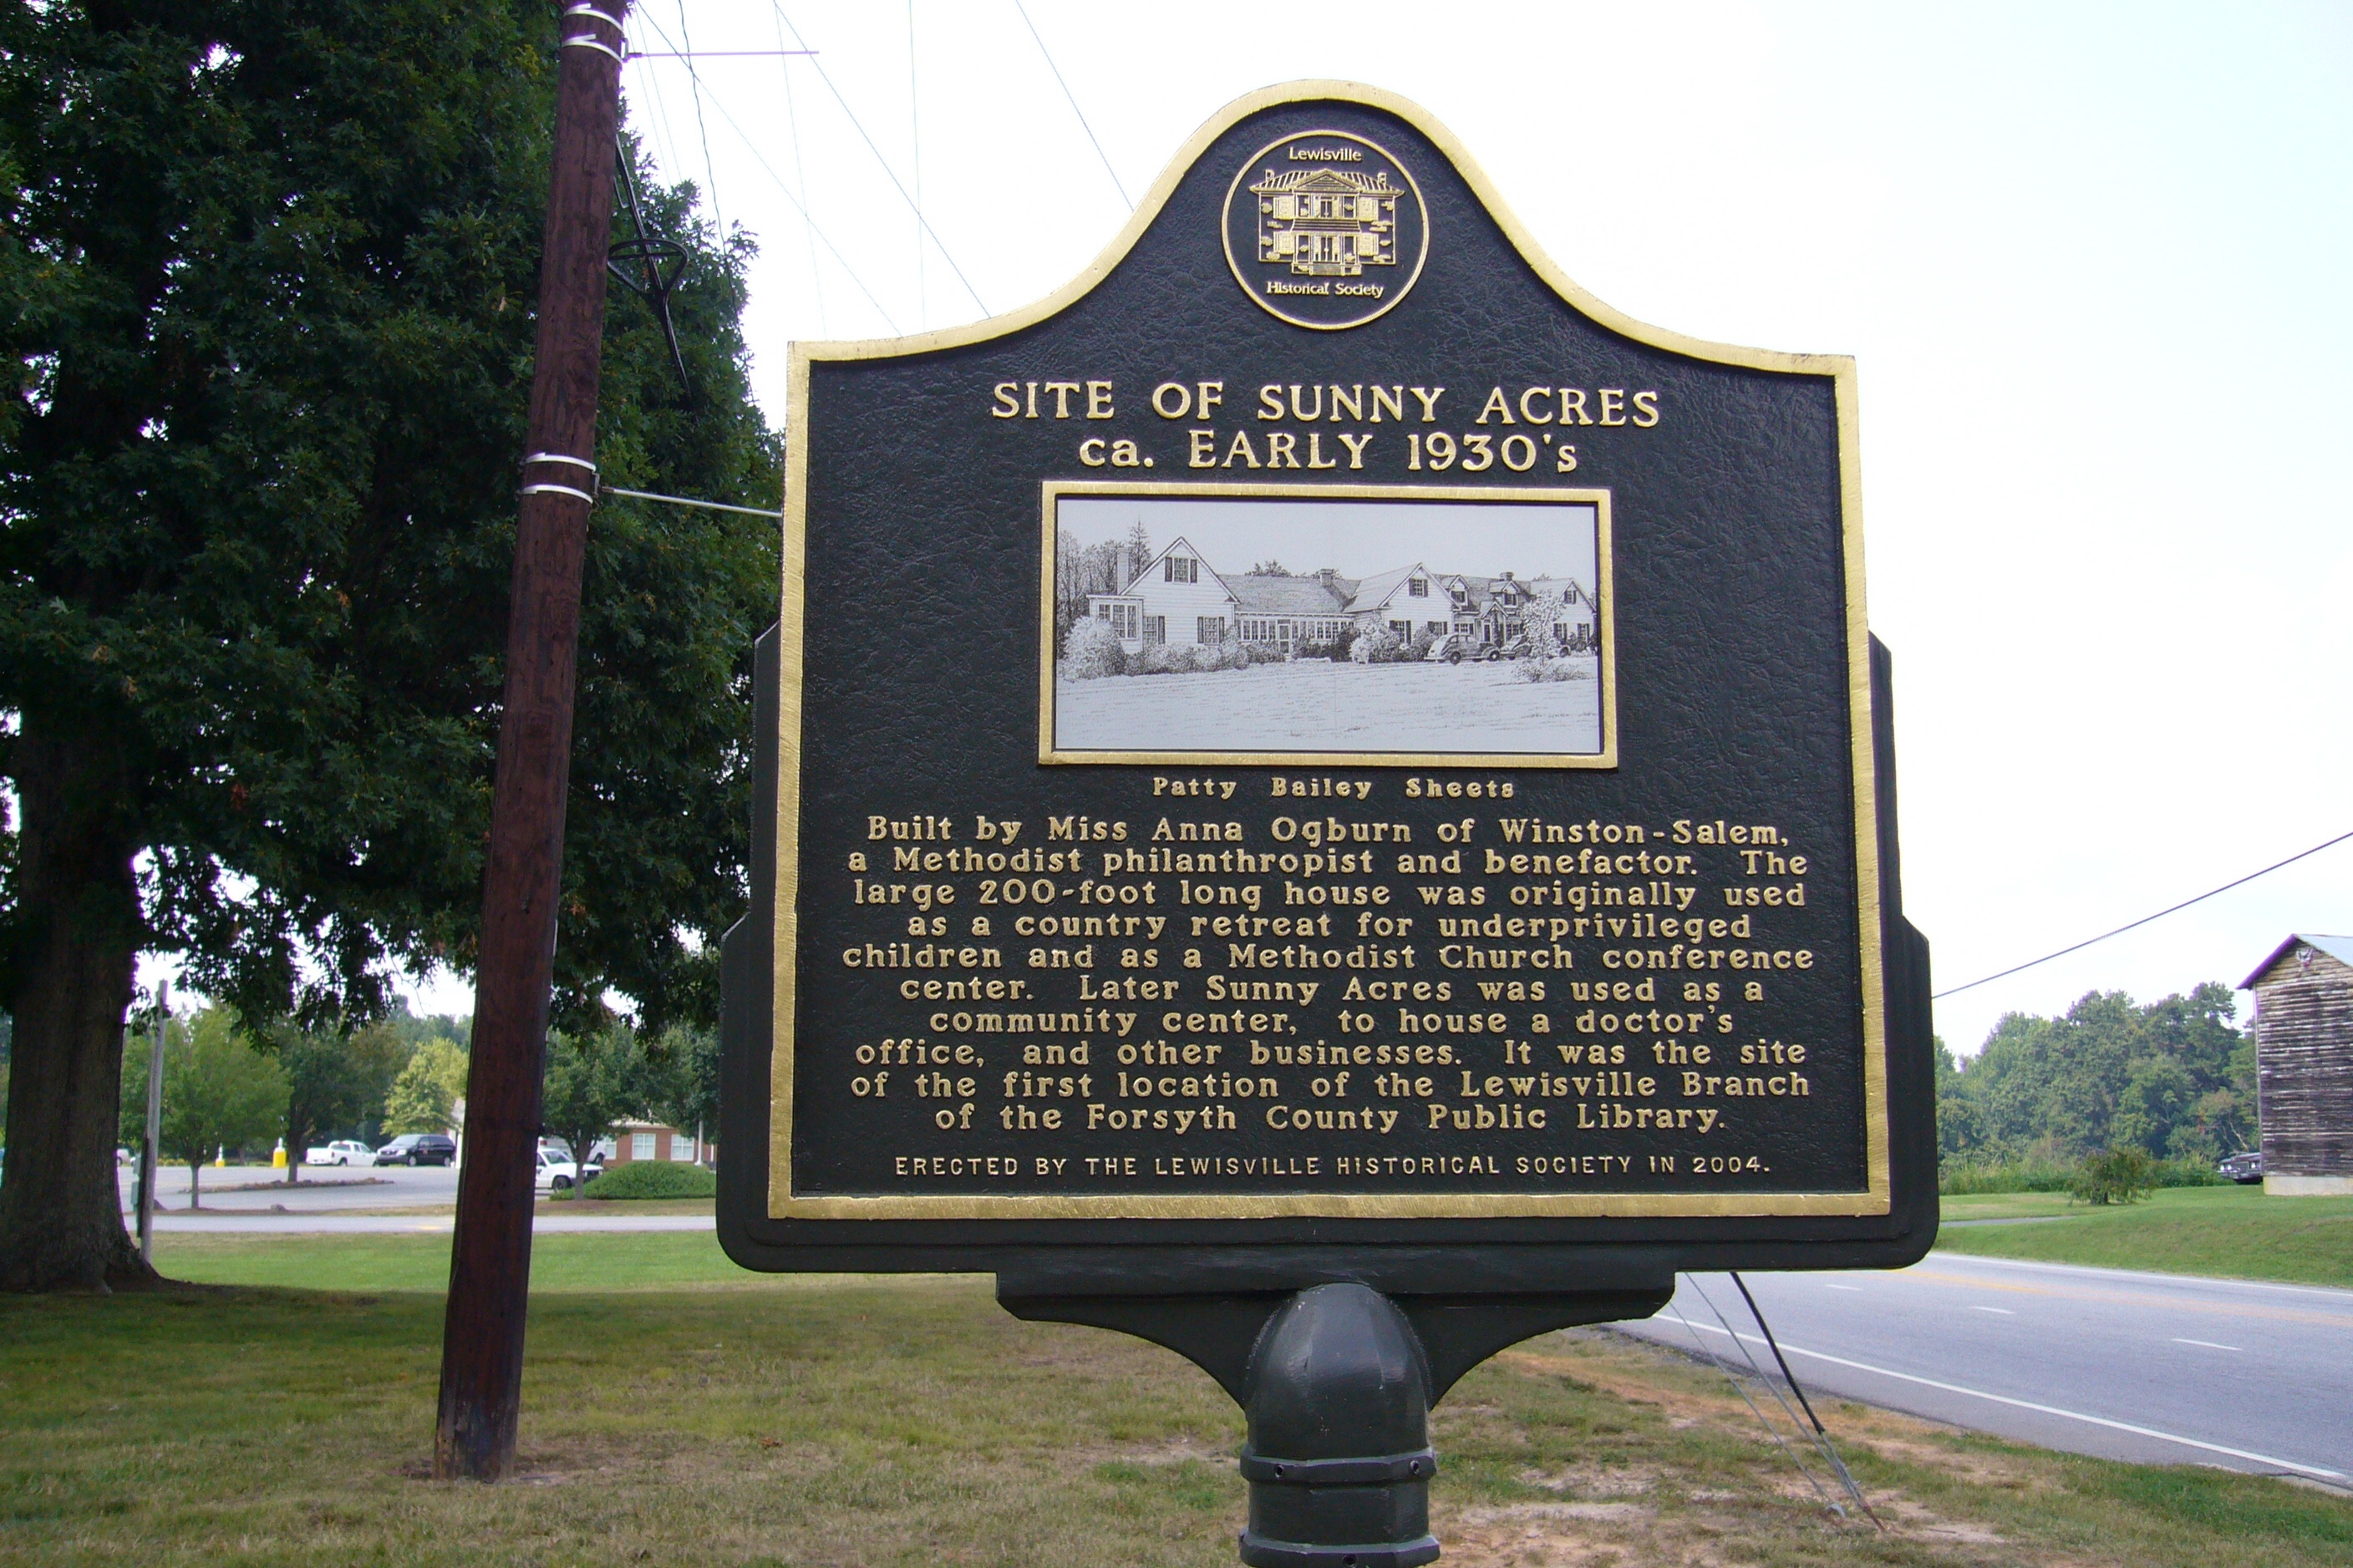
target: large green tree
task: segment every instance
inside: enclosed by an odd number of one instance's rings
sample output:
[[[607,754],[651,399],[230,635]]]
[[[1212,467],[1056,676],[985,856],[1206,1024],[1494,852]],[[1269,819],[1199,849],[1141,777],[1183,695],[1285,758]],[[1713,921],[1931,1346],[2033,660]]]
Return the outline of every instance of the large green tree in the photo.
[[[2088,993],[2058,1018],[2012,1013],[2001,1019],[1977,1057],[1957,1069],[1940,1064],[1938,1095],[1942,1152],[1948,1158],[2017,1157],[2037,1148],[2059,1158],[2083,1156],[2117,1144],[2137,1148],[2152,1156],[2203,1159],[2247,1146],[2255,1134],[2250,1042],[2234,1024],[2235,1000],[2228,986],[2211,983],[2142,1006],[2122,993]]]
[[[90,1286],[145,1278],[117,1213],[112,1159],[123,1021],[138,951],[182,952],[190,984],[250,1018],[361,1021],[382,1009],[397,969],[470,961],[491,773],[552,111],[557,5],[540,0],[0,0],[0,331],[15,380],[0,405],[0,737],[22,818],[0,856],[0,986],[14,1021],[0,1222],[0,1288]],[[587,1016],[610,987],[635,998],[650,1027],[713,1012],[717,938],[742,903],[751,641],[773,609],[776,531],[756,520],[629,503],[600,506],[590,527],[559,963],[559,1017]],[[608,311],[598,461],[615,484],[774,506],[776,443],[746,397],[740,321],[748,245],[693,226],[690,189],[651,186],[649,216],[691,252],[674,303],[693,392],[683,395],[656,322],[624,296]]]

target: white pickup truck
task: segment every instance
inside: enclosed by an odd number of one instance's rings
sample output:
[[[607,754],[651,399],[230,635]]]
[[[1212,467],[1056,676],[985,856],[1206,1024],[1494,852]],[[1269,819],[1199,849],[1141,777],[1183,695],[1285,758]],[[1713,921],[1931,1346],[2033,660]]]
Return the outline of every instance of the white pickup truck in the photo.
[[[304,1163],[311,1166],[374,1166],[375,1153],[367,1144],[354,1141],[333,1141],[327,1145],[309,1147],[305,1152]]]

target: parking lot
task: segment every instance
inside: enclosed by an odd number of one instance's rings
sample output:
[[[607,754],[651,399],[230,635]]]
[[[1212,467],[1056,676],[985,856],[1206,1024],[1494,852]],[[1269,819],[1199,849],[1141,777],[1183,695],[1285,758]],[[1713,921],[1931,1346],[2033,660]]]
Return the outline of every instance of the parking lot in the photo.
[[[290,1186],[282,1180],[286,1173],[265,1166],[207,1167],[204,1168],[198,1190],[202,1213],[268,1214],[280,1212],[305,1214],[454,1205],[459,1173],[455,1167],[365,1168],[308,1166],[294,1173],[301,1179]],[[190,1172],[185,1165],[164,1165],[159,1172],[157,1200],[159,1212],[186,1212],[189,1206]],[[118,1184],[124,1212],[132,1211],[136,1197],[136,1167],[119,1168]]]

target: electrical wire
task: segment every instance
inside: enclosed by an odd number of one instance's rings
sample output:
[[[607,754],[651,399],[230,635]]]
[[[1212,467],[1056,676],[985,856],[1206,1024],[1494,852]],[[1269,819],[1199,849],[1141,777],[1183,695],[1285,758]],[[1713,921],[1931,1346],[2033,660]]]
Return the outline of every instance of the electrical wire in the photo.
[[[1932,1001],[1945,998],[2040,965],[2115,937],[2252,881],[2353,837],[2353,831],[2348,831],[2247,875],[2099,935],[1987,976],[1933,994]]]
[[[809,195],[801,139],[798,135],[797,104],[788,61],[780,68],[787,111],[788,130],[792,138],[796,176],[800,188],[805,235],[809,258],[810,279],[818,312],[820,336],[829,336],[822,279],[817,250],[817,237],[813,217],[807,205]],[[780,54],[789,52],[783,50],[784,37],[780,12],[776,17],[776,34]]]
[[[1014,0],[1015,8],[1029,31],[1048,66],[1103,165],[1122,200],[1132,213],[1134,205],[1077,101],[1075,97],[1053,59],[1034,23],[1029,16],[1021,0]]]
[[[908,71],[911,139],[915,209],[918,225],[915,250],[918,297],[917,328],[920,332],[928,323],[928,310],[921,210],[923,195],[920,127],[916,67],[915,0],[907,0]]]
[[[736,134],[752,156],[808,226],[811,233],[821,242],[895,334],[901,331],[894,319],[860,278],[846,258],[813,219],[807,210],[762,153],[758,145],[728,111],[715,92],[712,94],[712,109]],[[647,16],[649,25],[669,42],[659,25]],[[691,62],[688,62],[689,74],[693,75]]]
[[[684,0],[678,0],[682,39],[671,47],[687,71],[706,169],[705,198],[713,216],[716,242],[724,247],[724,226],[702,103],[703,88],[693,62],[693,52],[687,26]],[[666,43],[673,43],[648,9],[637,11]]]
[[[810,58],[816,71],[902,197],[908,204],[923,233],[928,237],[983,314],[993,314],[928,221],[923,218],[919,205],[851,109],[847,100],[812,49]],[[772,0],[772,6],[797,44],[809,47],[777,0]]]

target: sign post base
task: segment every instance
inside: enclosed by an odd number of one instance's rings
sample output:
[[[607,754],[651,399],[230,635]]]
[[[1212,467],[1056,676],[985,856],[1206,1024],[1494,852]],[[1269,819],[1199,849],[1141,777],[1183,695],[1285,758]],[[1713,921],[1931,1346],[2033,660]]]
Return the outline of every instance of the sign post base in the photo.
[[[1438,1463],[1428,1438],[1428,1411],[1471,1366],[1510,1343],[1558,1328],[1651,1315],[1672,1295],[1672,1278],[1650,1289],[1538,1297],[1390,1297],[1356,1281],[1335,1281],[1291,1293],[1183,1296],[1079,1295],[1032,1296],[1008,1293],[1000,1275],[999,1303],[1018,1318],[1084,1323],[1136,1334],[1185,1354],[1215,1378],[1248,1414],[1248,1436],[1240,1464],[1250,1487],[1249,1522],[1240,1538],[1240,1561],[1253,1568],[1413,1568],[1440,1555],[1429,1529],[1427,1489]]]

